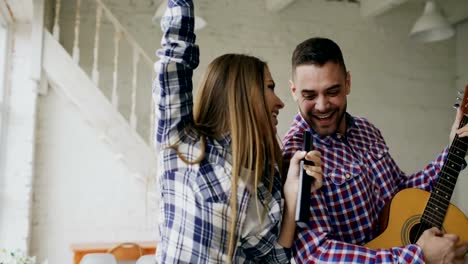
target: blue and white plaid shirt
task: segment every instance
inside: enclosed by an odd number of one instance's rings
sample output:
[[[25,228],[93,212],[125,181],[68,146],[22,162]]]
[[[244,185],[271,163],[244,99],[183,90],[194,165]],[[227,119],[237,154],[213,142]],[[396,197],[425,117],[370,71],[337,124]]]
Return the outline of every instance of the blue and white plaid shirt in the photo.
[[[162,47],[157,53],[160,59],[155,65],[157,76],[153,89],[158,117],[157,140],[161,150],[160,159],[163,170],[160,180],[161,196],[161,207],[159,228],[161,237],[158,242],[157,259],[158,263],[226,263],[228,258],[228,249],[230,214],[231,171],[232,161],[229,134],[221,139],[206,138],[206,149],[203,153],[201,135],[195,131],[187,129],[193,124],[192,74],[199,61],[199,49],[195,44],[193,4],[191,0],[183,1],[168,0],[168,7],[161,23],[164,34],[162,41]],[[238,216],[236,220],[236,233],[237,245],[233,260],[234,263],[288,263],[290,258],[290,249],[283,248],[277,242],[282,214],[281,199],[281,184],[279,172],[276,171],[271,193],[269,190],[270,182],[266,180],[260,184],[256,193],[249,191],[249,186],[239,181],[237,197],[238,201]],[[265,229],[256,234],[244,237],[239,235],[243,227],[249,201],[255,194],[266,210],[269,223]],[[189,160],[195,160],[204,153],[204,157],[199,163],[192,165],[187,164],[180,159],[175,150],[167,147],[177,143],[179,152]]]

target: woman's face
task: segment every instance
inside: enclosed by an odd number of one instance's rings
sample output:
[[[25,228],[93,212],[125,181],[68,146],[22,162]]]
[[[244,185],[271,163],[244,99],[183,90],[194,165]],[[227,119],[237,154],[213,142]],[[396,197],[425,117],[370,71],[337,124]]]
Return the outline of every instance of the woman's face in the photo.
[[[283,108],[284,104],[280,98],[274,93],[275,83],[268,68],[269,67],[266,67],[264,73],[264,83],[265,91],[264,89],[266,103],[271,115],[272,126],[275,128],[275,133],[276,131],[276,127],[278,123],[278,121],[277,117],[279,113],[279,110]]]

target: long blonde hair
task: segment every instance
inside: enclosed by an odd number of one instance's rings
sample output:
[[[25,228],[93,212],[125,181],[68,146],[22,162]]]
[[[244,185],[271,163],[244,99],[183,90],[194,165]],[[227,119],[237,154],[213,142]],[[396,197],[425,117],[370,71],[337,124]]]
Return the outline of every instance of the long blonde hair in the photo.
[[[253,171],[253,179],[248,179],[248,182],[253,183],[256,190],[265,172],[270,178],[270,192],[272,188],[275,166],[281,166],[281,151],[276,137],[276,133],[271,121],[270,109],[266,103],[264,93],[264,75],[268,64],[255,57],[239,54],[225,54],[211,62],[200,84],[194,106],[194,124],[193,128],[204,136],[218,139],[227,133],[231,135],[232,158],[232,184],[230,202],[231,210],[229,247],[228,254],[232,260],[237,239],[236,233],[237,206],[237,190],[241,169],[246,168]],[[200,156],[194,161],[185,161],[191,163],[200,161],[204,156]]]

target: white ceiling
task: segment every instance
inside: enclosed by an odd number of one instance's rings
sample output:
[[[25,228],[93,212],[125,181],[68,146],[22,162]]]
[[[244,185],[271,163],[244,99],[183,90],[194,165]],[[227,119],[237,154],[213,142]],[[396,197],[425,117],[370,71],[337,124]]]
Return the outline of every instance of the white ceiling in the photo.
[[[401,6],[403,8],[411,10],[420,10],[421,14],[423,9],[425,0],[321,0],[325,1],[341,2],[344,4],[354,3],[361,6],[361,12],[364,17],[371,17],[381,15],[391,11],[397,7]],[[452,24],[456,24],[468,18],[468,0],[436,0],[437,3],[442,9]],[[113,8],[122,9],[133,8],[137,11],[144,12],[153,13],[162,0],[105,0],[103,1]],[[273,12],[280,12],[296,2],[303,1],[307,1],[314,2],[311,0],[254,0],[257,1],[265,1],[265,8]],[[202,2],[208,3],[216,0],[207,0]],[[227,1],[236,1],[234,0],[224,0]]]
[[[418,10],[419,14],[422,14],[424,7],[425,0],[361,0],[361,12],[364,17],[369,17],[378,16],[384,14],[393,10],[398,7],[404,8],[410,10]],[[456,24],[461,22],[468,18],[468,1],[464,0],[439,0],[435,1],[452,24]]]
[[[444,12],[450,22],[453,24],[459,23],[468,18],[468,1],[464,0],[439,0],[437,2]],[[424,0],[412,0],[409,4],[413,4],[420,5],[422,10],[424,4]]]
[[[324,1],[343,2],[343,4],[349,4],[349,2],[360,2],[362,17],[372,17],[381,15],[391,11],[397,7],[401,6],[403,8],[411,10],[419,10],[421,14],[423,9],[425,0],[321,0]],[[131,8],[141,14],[146,13],[150,16],[156,9],[163,0],[104,0],[105,3],[110,6],[112,10],[119,9],[126,9]],[[438,5],[440,6],[451,23],[455,24],[468,19],[468,0],[437,0]],[[31,3],[39,0],[6,0],[6,2],[15,13],[15,19],[20,21],[29,18],[32,12]],[[265,8],[273,12],[279,12],[295,2],[304,1],[312,1],[310,0],[255,0],[265,2]],[[70,0],[61,0],[65,2]]]

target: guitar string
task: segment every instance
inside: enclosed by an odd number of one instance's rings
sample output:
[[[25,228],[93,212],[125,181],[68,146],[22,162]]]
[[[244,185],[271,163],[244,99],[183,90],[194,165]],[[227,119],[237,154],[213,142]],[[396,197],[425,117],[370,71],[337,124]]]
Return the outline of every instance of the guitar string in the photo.
[[[455,185],[459,174],[461,170],[461,166],[459,163],[455,163],[451,158],[452,155],[459,159],[464,159],[464,155],[461,157],[452,153],[455,148],[458,155],[461,152],[465,154],[468,148],[467,139],[465,138],[460,138],[456,134],[449,148],[447,159],[440,173],[440,177],[435,186],[435,190],[439,189],[443,190],[443,187],[446,187],[442,181],[448,181],[452,186],[452,190],[444,190],[445,196],[451,198],[453,191]],[[426,224],[422,222],[424,220],[432,226],[436,226],[439,228],[441,228],[450,200],[449,198],[447,203],[442,204],[443,206],[444,212],[437,211],[435,212],[443,214],[442,216],[437,218],[435,223],[432,222],[432,218],[427,215],[431,213],[431,208],[427,206],[426,207],[420,220],[420,224],[415,238],[415,243],[426,229]],[[448,200],[439,196],[437,191],[436,193],[431,193],[429,198],[428,205],[432,202],[435,203],[437,196],[446,202]],[[468,121],[468,119],[464,114],[460,123],[459,128],[463,127]],[[457,164],[457,168],[458,172],[451,167],[447,166],[448,162],[451,162],[453,167],[453,164]],[[457,175],[452,175],[447,172],[447,168],[453,170]],[[452,176],[454,183],[452,183],[449,177]],[[433,211],[432,215],[438,216]]]
[[[450,190],[446,191],[443,187],[447,187],[447,182],[453,187],[456,185],[448,178],[453,175],[446,176],[442,170],[440,178],[440,184],[438,183],[434,189],[435,192],[432,193],[429,199],[427,208],[423,214],[421,221],[429,222],[433,226],[439,227],[445,218],[445,214],[449,204],[451,195]],[[438,190],[442,190],[445,194],[446,198],[445,198],[439,194]],[[452,178],[456,180],[456,177],[452,177]]]

